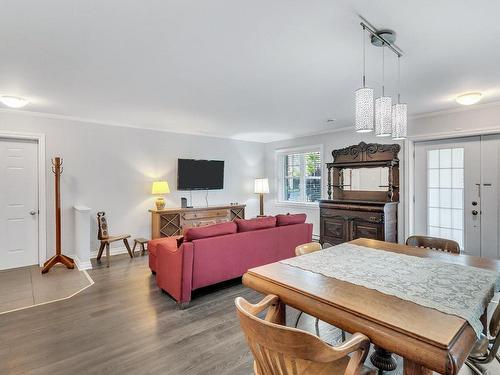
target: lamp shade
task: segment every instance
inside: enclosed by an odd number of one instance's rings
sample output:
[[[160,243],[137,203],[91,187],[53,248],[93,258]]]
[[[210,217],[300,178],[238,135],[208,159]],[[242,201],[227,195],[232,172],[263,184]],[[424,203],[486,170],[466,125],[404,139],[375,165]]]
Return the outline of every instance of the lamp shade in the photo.
[[[269,193],[269,187],[268,178],[257,178],[259,179],[255,179],[254,192],[263,194],[262,193],[266,194]]]
[[[355,93],[355,130],[360,133],[369,132],[373,131],[374,125],[374,94],[373,89],[364,87],[359,89]]]
[[[152,194],[157,195],[166,194],[170,193],[170,191],[169,186],[167,181],[154,181],[152,187]]]
[[[375,104],[375,128],[376,136],[383,137],[391,135],[392,131],[392,98],[383,96],[376,99]]]
[[[392,134],[393,140],[404,140],[407,136],[407,105],[402,103],[398,103],[393,105],[392,114]]]

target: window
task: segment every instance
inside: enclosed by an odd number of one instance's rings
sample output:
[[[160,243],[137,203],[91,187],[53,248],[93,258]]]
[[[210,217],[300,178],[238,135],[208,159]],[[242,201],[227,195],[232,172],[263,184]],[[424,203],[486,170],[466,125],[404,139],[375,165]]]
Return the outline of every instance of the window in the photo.
[[[429,150],[427,154],[427,171],[428,175],[427,198],[428,213],[427,222],[427,234],[431,236],[452,239],[458,242],[463,250],[464,234],[464,148],[450,148],[446,149],[441,149]]]
[[[304,203],[311,203],[316,202],[321,199],[322,191],[322,184],[321,179],[322,171],[321,150],[318,146],[306,149],[302,149],[295,151],[284,151],[278,153],[279,183],[278,182],[279,192],[278,200],[283,202]]]

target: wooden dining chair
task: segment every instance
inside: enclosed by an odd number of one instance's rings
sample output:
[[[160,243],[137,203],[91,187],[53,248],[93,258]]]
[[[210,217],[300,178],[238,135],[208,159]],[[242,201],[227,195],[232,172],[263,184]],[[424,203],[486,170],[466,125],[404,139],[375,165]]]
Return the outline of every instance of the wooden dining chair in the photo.
[[[460,254],[460,247],[457,242],[452,240],[434,237],[424,236],[410,236],[406,241],[406,245],[414,247],[426,248],[431,249],[442,251],[454,254]]]
[[[276,295],[268,295],[260,303],[252,304],[240,297],[236,298],[235,302],[241,327],[254,357],[254,374],[259,375],[342,375],[373,375],[377,372],[364,366],[370,345],[369,338],[359,333],[354,334],[349,340],[338,346],[330,346],[317,337],[307,332],[293,328],[281,325],[280,318],[283,306]],[[256,316],[267,309],[266,319],[261,319]]]
[[[295,255],[298,256],[303,255],[317,251],[322,249],[322,245],[318,242],[312,242],[300,245],[295,248]]]
[[[133,258],[133,254],[131,250],[127,239],[131,237],[129,234],[124,235],[114,236],[110,236],[108,232],[108,227],[105,212],[97,212],[98,234],[98,239],[100,242],[100,247],[97,256],[96,260],[100,261],[104,248],[106,248],[107,267],[111,266],[110,265],[110,243],[118,241],[123,241],[126,248],[128,252],[130,257]]]
[[[465,363],[475,374],[480,375],[486,374],[477,366],[491,363],[495,358],[500,362],[499,350],[500,344],[500,303],[496,308],[490,321],[489,328],[489,337],[482,333],[468,357]]]
[[[333,246],[328,243],[321,244],[317,242],[311,242],[304,244],[300,245],[295,248],[295,256],[299,256],[315,252]],[[317,336],[320,337],[319,324],[319,320],[320,319],[316,318],[315,323],[315,331]],[[303,314],[302,310],[298,315],[295,322],[294,327],[297,328],[300,320]],[[346,336],[345,335],[345,331],[342,330],[342,341],[345,341]]]

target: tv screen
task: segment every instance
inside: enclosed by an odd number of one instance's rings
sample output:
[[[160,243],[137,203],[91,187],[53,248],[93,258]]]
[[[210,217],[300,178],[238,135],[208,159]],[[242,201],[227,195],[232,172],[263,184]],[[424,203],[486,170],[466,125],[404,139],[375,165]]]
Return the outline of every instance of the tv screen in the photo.
[[[223,189],[224,175],[224,161],[209,160],[178,159],[178,173],[177,190],[210,190]]]

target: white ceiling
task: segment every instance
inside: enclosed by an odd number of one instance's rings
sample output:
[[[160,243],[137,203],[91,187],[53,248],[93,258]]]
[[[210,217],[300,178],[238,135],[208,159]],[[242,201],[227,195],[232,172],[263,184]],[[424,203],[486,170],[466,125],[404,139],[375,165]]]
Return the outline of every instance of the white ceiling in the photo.
[[[413,115],[458,107],[453,100],[458,93],[479,90],[486,94],[483,102],[500,101],[500,1],[479,0],[419,1],[383,0],[334,1],[306,0],[197,0],[19,0],[2,2],[0,14],[0,94],[27,96],[33,101],[25,110],[80,118],[105,123],[227,137],[264,142],[350,126],[353,120],[353,91],[360,86],[361,66],[361,29],[357,15],[361,14],[377,27],[394,29],[398,35],[397,44],[406,52],[402,62],[402,100],[409,102],[409,115]],[[368,46],[368,83],[379,91],[381,80],[381,49]],[[387,52],[386,64],[387,93],[395,94],[396,58]]]

